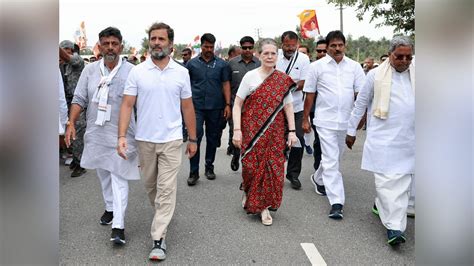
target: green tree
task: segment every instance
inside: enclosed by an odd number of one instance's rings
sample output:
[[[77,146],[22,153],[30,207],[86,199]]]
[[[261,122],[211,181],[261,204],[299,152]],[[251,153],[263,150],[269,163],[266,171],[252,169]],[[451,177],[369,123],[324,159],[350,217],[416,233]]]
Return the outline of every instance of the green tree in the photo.
[[[377,24],[376,27],[384,25],[395,27],[395,32],[402,32],[408,35],[415,35],[415,15],[414,11],[415,5],[415,0],[328,0],[329,3],[333,3],[337,5],[356,6],[357,16],[358,20],[362,20],[364,15],[368,12],[372,12],[370,22],[380,18],[384,21]]]

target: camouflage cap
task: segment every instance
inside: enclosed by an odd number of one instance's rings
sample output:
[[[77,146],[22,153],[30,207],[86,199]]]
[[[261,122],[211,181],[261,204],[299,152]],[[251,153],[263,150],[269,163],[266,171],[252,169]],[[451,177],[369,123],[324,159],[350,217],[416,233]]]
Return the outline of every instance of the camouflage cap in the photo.
[[[62,49],[67,48],[74,49],[74,43],[68,40],[63,40],[59,45],[59,47],[64,48]]]

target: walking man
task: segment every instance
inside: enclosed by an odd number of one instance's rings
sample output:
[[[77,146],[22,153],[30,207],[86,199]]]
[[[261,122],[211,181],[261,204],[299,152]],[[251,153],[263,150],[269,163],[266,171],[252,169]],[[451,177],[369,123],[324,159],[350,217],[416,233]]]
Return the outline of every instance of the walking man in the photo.
[[[145,62],[138,65],[132,69],[127,80],[120,112],[118,145],[117,150],[120,156],[128,161],[130,148],[129,140],[125,138],[135,102],[137,109],[137,127],[135,138],[137,140],[141,174],[151,205],[155,211],[151,229],[151,234],[153,241],[153,248],[149,255],[150,260],[164,260],[166,256],[166,232],[175,210],[177,185],[177,175],[181,165],[183,139],[182,132],[182,113],[189,133],[189,137],[186,152],[190,158],[196,153],[197,145],[194,111],[188,72],[186,68],[173,60],[170,56],[173,47],[174,31],[170,26],[164,23],[154,23],[148,30],[150,56]]]
[[[80,76],[72,101],[69,121],[66,133],[66,145],[71,145],[71,139],[76,139],[76,132],[75,123],[83,109],[87,106],[87,125],[84,137],[84,149],[81,160],[81,166],[90,169],[96,169],[101,185],[106,210],[98,222],[103,225],[112,224],[112,231],[110,240],[117,244],[125,244],[124,219],[127,207],[129,187],[128,180],[139,180],[138,159],[134,138],[135,128],[135,120],[126,125],[129,129],[126,134],[119,136],[129,141],[128,161],[123,160],[116,154],[117,134],[117,129],[119,122],[119,112],[126,79],[133,65],[124,60],[120,60],[120,54],[123,48],[121,31],[116,28],[109,27],[99,32],[99,49],[104,58],[100,60],[87,65]]]
[[[209,180],[213,180],[217,177],[214,172],[214,164],[217,146],[219,146],[223,119],[228,120],[231,115],[230,73],[228,63],[214,55],[214,47],[216,39],[212,33],[204,33],[201,38],[201,53],[197,56],[189,61],[186,66],[188,68],[191,81],[192,95],[193,104],[196,112],[197,144],[198,149],[195,156],[190,159],[190,173],[187,182],[189,186],[195,185],[199,178],[200,148],[200,144],[204,134],[204,125],[205,123],[206,142],[205,165],[205,175]]]
[[[387,229],[387,239],[389,245],[395,245],[406,242],[404,232],[406,228],[407,212],[410,196],[410,187],[414,178],[415,164],[415,79],[414,64],[412,64],[413,48],[412,41],[408,37],[398,36],[393,38],[390,44],[389,57],[378,67],[367,74],[367,81],[359,93],[349,121],[349,126],[347,130],[346,144],[351,149],[356,139],[356,128],[363,115],[368,107],[367,135],[364,146],[361,169],[373,172],[375,177],[376,197],[372,211],[379,216],[382,223]]]
[[[331,206],[329,217],[333,219],[343,219],[343,206],[345,202],[345,196],[342,176],[339,170],[339,164],[345,148],[345,138],[348,122],[356,94],[363,85],[365,77],[363,70],[360,64],[344,55],[345,47],[345,37],[341,31],[332,31],[326,37],[328,55],[312,63],[303,90],[307,93],[304,106],[303,128],[306,132],[310,132],[309,115],[316,92],[317,93],[314,122],[321,143],[322,159],[318,168],[311,177],[316,193],[322,195],[327,194],[328,199]]]

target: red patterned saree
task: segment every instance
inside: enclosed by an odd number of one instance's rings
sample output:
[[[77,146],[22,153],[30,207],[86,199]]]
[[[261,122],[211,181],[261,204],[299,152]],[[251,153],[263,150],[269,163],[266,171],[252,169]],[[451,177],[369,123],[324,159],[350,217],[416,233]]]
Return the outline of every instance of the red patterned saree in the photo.
[[[283,101],[285,97],[296,88],[292,79],[287,75],[282,72],[275,70],[270,76],[265,79],[255,91],[246,98],[243,108],[241,121],[242,139],[242,175],[243,179],[242,188],[247,195],[247,199],[244,207],[248,213],[259,213],[267,207],[273,210],[278,209],[281,203],[284,181],[284,164],[285,160],[283,152],[286,144],[285,135],[285,118],[283,109],[284,105]]]

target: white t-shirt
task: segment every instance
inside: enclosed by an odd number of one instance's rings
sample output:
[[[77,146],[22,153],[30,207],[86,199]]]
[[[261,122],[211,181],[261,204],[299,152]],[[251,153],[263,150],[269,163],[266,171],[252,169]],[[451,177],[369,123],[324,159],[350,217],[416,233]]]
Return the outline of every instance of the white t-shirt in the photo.
[[[298,54],[296,61],[290,69],[289,75],[293,80],[296,83],[306,78],[310,63],[308,56],[303,53],[295,52],[294,57]],[[303,91],[302,90],[296,91],[292,93],[293,99],[293,108],[295,113],[298,112],[303,111],[304,107]],[[284,73],[288,67],[290,60],[284,57],[282,52],[277,62],[276,69]]]
[[[359,91],[363,85],[365,80],[365,75],[362,68],[359,63],[349,58],[344,56],[342,60],[338,63],[330,56],[328,55],[310,64],[303,91],[312,93],[316,92],[318,93],[315,106],[315,117],[313,121],[316,126],[334,130],[346,130],[353,106],[354,100],[354,93]]]
[[[260,86],[260,84],[264,81],[258,72],[258,68],[247,72],[244,76],[241,82],[237,92],[236,95],[242,99],[244,100]],[[291,94],[288,94],[284,99],[284,105],[285,105],[292,102],[293,98]]]
[[[125,95],[137,96],[137,128],[135,136],[136,140],[145,141],[155,143],[164,143],[180,139],[182,139],[182,130],[181,99],[186,99],[192,97],[189,74],[187,69],[171,59],[166,67],[162,70],[154,64],[150,57],[145,62],[134,67],[129,74],[124,91]]]

